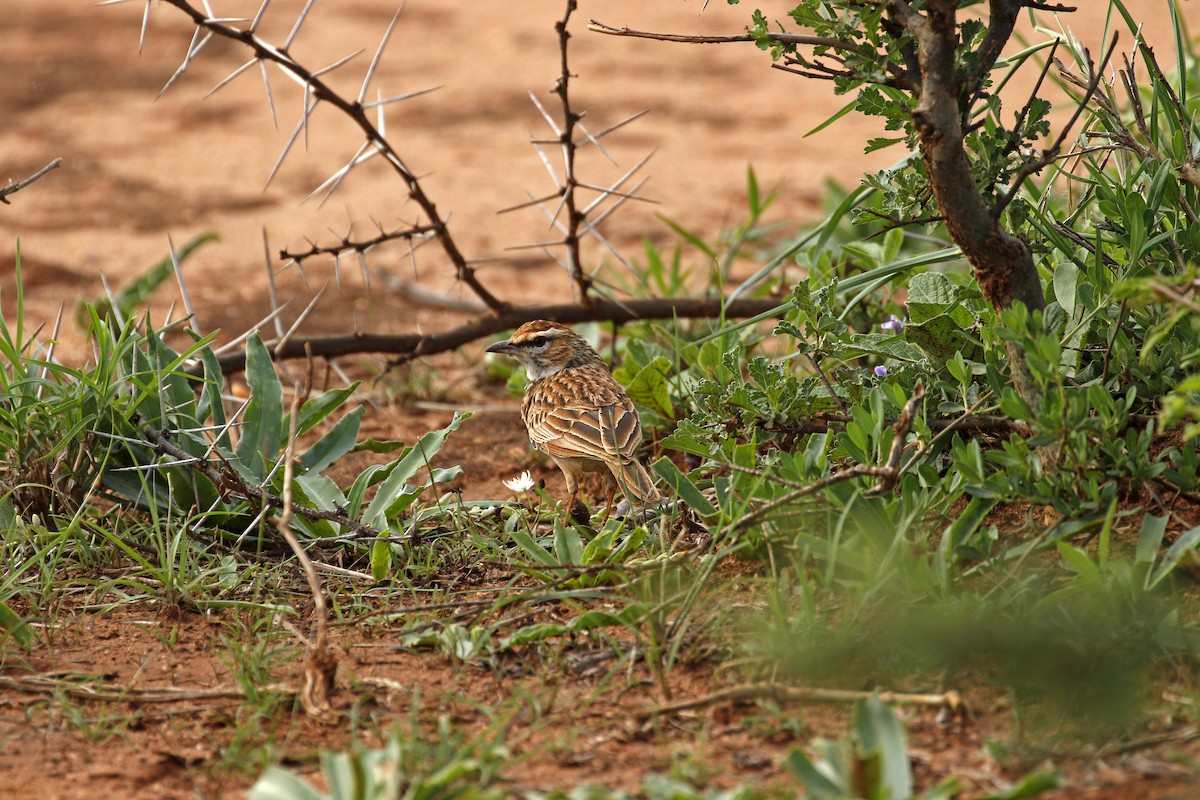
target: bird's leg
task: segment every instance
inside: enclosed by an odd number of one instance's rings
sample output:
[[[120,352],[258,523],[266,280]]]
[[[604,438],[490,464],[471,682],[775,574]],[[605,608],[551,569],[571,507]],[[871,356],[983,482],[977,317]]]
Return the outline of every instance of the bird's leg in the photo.
[[[617,484],[610,474],[605,482],[606,488],[606,503],[604,516],[600,524],[603,525],[607,522],[614,508],[614,502]]]
[[[578,496],[579,492],[578,482],[574,473],[564,468],[563,473],[567,483],[568,495],[567,509],[570,519],[580,524],[587,525],[590,521],[590,512]]]

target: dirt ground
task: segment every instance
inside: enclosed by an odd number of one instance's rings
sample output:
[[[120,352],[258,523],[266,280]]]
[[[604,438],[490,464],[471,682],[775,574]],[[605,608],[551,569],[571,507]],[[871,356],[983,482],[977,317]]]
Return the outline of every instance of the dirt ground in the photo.
[[[126,283],[178,245],[207,230],[221,235],[184,264],[198,327],[230,338],[266,315],[271,306],[263,236],[271,253],[420,221],[391,172],[375,161],[361,168],[327,202],[303,198],[352,157],[360,140],[341,118],[319,111],[273,182],[263,187],[299,116],[300,92],[277,72],[271,77],[277,127],[255,68],[210,97],[204,95],[247,58],[236,45],[212,41],[170,91],[157,96],[183,58],[192,29],[175,9],[154,3],[140,54],[141,2],[103,8],[73,0],[43,0],[6,7],[6,46],[0,49],[0,182],[23,178],[58,156],[63,166],[0,206],[0,306],[10,322],[15,314],[15,253],[20,242],[27,330],[45,323],[44,338],[63,309],[60,358],[85,358],[82,333],[71,320],[75,303]],[[666,247],[677,241],[656,214],[710,238],[744,214],[747,165],[780,194],[771,221],[814,220],[829,181],[852,187],[863,170],[886,167],[900,156],[890,150],[863,156],[863,142],[880,131],[853,116],[810,138],[803,135],[847,102],[830,88],[771,69],[753,45],[688,46],[602,36],[583,30],[588,18],[637,29],[703,34],[740,32],[755,5],[771,17],[784,17],[789,2],[713,3],[608,0],[581,3],[572,25],[573,98],[595,132],[647,108],[651,113],[603,141],[617,167],[590,151],[580,166],[592,181],[609,182],[652,151],[643,195],[656,203],[628,203],[603,229],[615,248],[637,259],[644,239]],[[384,96],[441,87],[387,111],[387,133],[450,222],[450,230],[491,291],[512,302],[565,300],[572,290],[562,271],[538,251],[512,249],[547,238],[546,220],[535,210],[496,213],[554,189],[528,138],[550,135],[529,94],[550,108],[559,58],[552,27],[565,6],[561,0],[527,0],[514,7],[408,0],[374,82]],[[144,714],[118,737],[93,742],[72,725],[42,728],[29,696],[0,687],[0,793],[6,797],[236,797],[246,777],[214,775],[203,768],[221,747],[228,722],[220,706],[197,704]],[[463,465],[465,497],[506,497],[499,481],[529,462],[513,399],[479,370],[483,341],[390,378],[417,387],[433,369],[439,376],[416,403],[389,404],[389,380],[373,385],[366,434],[408,439],[447,422],[455,409],[479,412],[452,438],[444,458]],[[525,786],[548,788],[600,781],[629,788],[698,745],[694,730],[717,731],[702,743],[717,785],[780,779],[776,759],[795,743],[750,737],[729,705],[697,713],[708,722],[656,738],[640,735],[617,705],[601,713],[600,739],[556,759],[530,761]],[[467,297],[441,253],[428,245],[411,258],[403,246],[371,253],[372,285],[366,287],[359,265],[317,259],[276,273],[285,330],[322,286],[326,290],[304,333],[440,331],[469,317],[407,300],[387,288],[386,276],[414,281],[446,297]],[[175,647],[164,646],[157,621],[113,614],[72,616],[16,673],[102,671],[146,686],[224,686],[231,677],[212,657],[213,635],[203,619],[184,619]],[[387,0],[319,2],[291,50],[315,68],[365,49],[333,82],[352,95],[397,5]],[[992,787],[999,770],[980,746],[999,732],[1006,714],[984,710],[975,725],[949,732],[933,723],[933,712],[906,712],[919,776],[965,775],[979,788]],[[1188,772],[1165,759],[1131,755],[1076,766],[1066,798],[1189,797]],[[466,706],[488,702],[492,677],[399,653],[376,657],[369,641],[342,630],[346,672],[461,691]],[[288,716],[277,735],[312,748],[346,745],[344,736]],[[1164,1],[1126,0],[1162,51],[1170,50]],[[1080,3],[1086,9],[1063,20],[1095,52],[1102,48],[1100,3]],[[284,39],[302,2],[275,0],[259,31],[270,42]],[[180,294],[174,284],[157,291],[150,304],[156,322],[179,312]],[[844,722],[839,712],[804,711],[808,730],[836,735]],[[677,695],[703,694],[712,676],[697,668],[678,675]],[[216,15],[245,17],[258,3],[213,1]],[[406,713],[411,697],[381,696],[378,713]],[[564,675],[560,704],[590,688]],[[1200,2],[1184,0],[1179,5],[1194,29],[1200,24]],[[370,375],[378,359],[349,359],[347,370]],[[534,465],[553,492],[562,485],[556,471]],[[650,690],[623,703],[663,701]],[[593,263],[608,256],[593,244],[586,253]]]

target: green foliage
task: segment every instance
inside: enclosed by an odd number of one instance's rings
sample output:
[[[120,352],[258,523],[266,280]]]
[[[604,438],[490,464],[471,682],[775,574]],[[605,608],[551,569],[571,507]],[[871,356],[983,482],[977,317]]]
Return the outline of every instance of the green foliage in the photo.
[[[855,704],[850,738],[835,741],[817,740],[813,745],[818,754],[816,763],[809,759],[801,749],[792,749],[784,764],[803,784],[808,797],[818,800],[853,800],[858,797],[873,800],[908,800],[913,797],[913,782],[903,730],[895,717],[875,694]],[[961,788],[956,778],[949,778],[921,795],[922,800],[947,800],[955,796]]]
[[[506,793],[498,786],[492,786],[507,754],[501,749],[478,748],[479,752],[468,755],[466,741],[459,742],[454,753],[439,753],[436,759],[418,742],[409,742],[394,733],[381,750],[362,748],[342,753],[323,751],[320,757],[322,774],[330,789],[329,793],[320,792],[294,773],[279,767],[270,767],[249,791],[249,797],[257,800],[433,800],[502,798]]]

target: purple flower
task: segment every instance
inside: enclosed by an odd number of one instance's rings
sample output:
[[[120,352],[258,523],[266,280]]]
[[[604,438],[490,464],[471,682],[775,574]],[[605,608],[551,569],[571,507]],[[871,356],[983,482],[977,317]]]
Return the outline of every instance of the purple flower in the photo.
[[[874,367],[873,371],[876,376],[881,378],[886,376],[888,374],[888,370],[886,366],[880,365],[875,367]]]
[[[880,325],[881,328],[887,331],[898,334],[903,331],[904,325],[904,320],[895,315],[890,315],[889,319]]]

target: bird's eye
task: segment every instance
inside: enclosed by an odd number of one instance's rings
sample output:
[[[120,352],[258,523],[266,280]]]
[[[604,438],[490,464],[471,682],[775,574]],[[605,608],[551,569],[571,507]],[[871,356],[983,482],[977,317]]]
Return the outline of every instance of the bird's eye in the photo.
[[[532,344],[536,347],[540,348],[545,346],[547,343],[547,338],[544,336],[537,336],[532,340]]]

